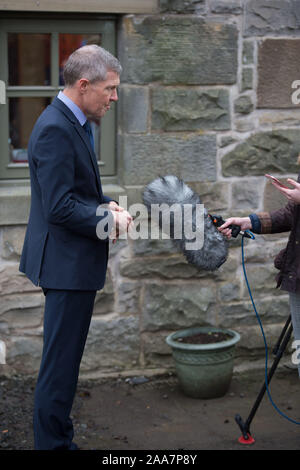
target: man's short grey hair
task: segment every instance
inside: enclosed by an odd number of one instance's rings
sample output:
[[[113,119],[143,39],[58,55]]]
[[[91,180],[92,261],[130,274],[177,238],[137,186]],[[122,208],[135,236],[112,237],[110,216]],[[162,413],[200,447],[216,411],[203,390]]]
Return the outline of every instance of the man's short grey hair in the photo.
[[[105,81],[108,71],[112,71],[120,75],[122,71],[122,68],[120,63],[116,57],[106,50],[98,45],[93,44],[84,46],[74,51],[69,57],[64,65],[63,76],[66,87],[72,87],[78,79],[85,78],[87,79],[92,83],[99,81]]]

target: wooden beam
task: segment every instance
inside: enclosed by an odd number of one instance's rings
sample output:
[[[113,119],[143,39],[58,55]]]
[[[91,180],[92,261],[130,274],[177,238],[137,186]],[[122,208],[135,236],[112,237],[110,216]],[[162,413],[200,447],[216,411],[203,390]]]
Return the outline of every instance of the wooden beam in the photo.
[[[153,13],[158,11],[158,0],[77,0],[0,0],[0,10],[5,11],[14,11],[57,12],[81,12],[87,13],[91,12],[104,13]]]

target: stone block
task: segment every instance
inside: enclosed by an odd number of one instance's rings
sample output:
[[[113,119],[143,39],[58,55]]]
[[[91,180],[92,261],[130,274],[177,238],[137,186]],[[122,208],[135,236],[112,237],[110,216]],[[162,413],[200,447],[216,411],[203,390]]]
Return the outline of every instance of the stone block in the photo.
[[[300,104],[294,104],[292,101],[292,94],[294,91],[292,84],[295,80],[299,80],[300,74],[300,39],[266,39],[259,44],[258,53],[258,74],[257,97],[257,108],[299,108]]]
[[[113,283],[110,269],[107,269],[106,280],[104,287],[101,291],[98,291],[96,295],[93,313],[95,315],[102,314],[106,314],[110,312],[114,311],[114,287]]]
[[[237,271],[240,266],[240,261],[239,257],[240,253],[240,240],[236,239],[236,240],[232,239],[229,246],[229,250],[228,257],[222,266],[215,271],[216,272],[211,273],[212,279],[214,279],[214,282],[220,282],[224,281],[228,282],[232,282],[236,281]],[[206,276],[210,273],[206,272]],[[234,247],[236,243],[236,248]]]
[[[235,176],[254,175],[261,176],[267,173],[273,174],[284,173],[298,173],[299,167],[297,163],[297,159],[300,152],[300,138],[299,131],[294,128],[289,130],[279,130],[263,133],[259,132],[252,135],[247,139],[225,155],[222,160],[222,170],[223,176]]]
[[[244,23],[244,36],[264,36],[270,34],[279,34],[284,35],[299,34],[300,22],[300,5],[298,0],[246,0]]]
[[[241,328],[236,326],[235,330],[239,332],[241,336],[241,339],[237,346],[237,355],[244,357],[251,358],[255,358],[264,355],[264,344],[262,336],[261,331],[258,325],[253,326],[249,326]],[[277,324],[271,325],[265,325],[264,330],[267,338],[267,342],[270,348],[274,347],[281,332],[283,327],[283,323]],[[271,365],[272,359],[270,356],[269,361]]]
[[[22,251],[25,235],[26,230],[26,226],[18,226],[14,227],[4,227],[2,231],[2,259],[13,261],[14,260],[19,260]]]
[[[7,350],[7,354],[6,358],[8,366],[16,372],[20,374],[36,374],[39,369],[41,359],[42,351],[42,334],[38,335],[40,336],[32,335],[25,336],[20,335],[12,337],[6,342]]]
[[[247,209],[252,212],[259,207],[260,199],[260,188],[258,184],[257,185],[257,180],[250,180],[246,178],[243,178],[242,181],[232,183],[232,209]]]
[[[218,324],[226,328],[235,328],[238,326],[242,328],[245,326],[256,326],[259,328],[251,300],[247,301],[247,297],[245,295],[245,300],[241,302],[237,301],[230,302],[223,304],[218,317]],[[289,314],[289,300],[288,295],[273,296],[269,294],[268,296],[265,295],[261,297],[255,298],[256,309],[260,316],[263,324],[272,324],[273,322],[277,323],[280,321],[285,321]],[[251,289],[255,285],[251,283]]]
[[[184,255],[179,252],[175,254],[160,252],[158,248],[158,254],[149,252],[148,251],[146,259],[140,252],[135,254],[139,256],[130,257],[129,252],[126,256],[122,253],[119,270],[120,274],[131,279],[143,279],[158,278],[163,280],[174,279],[210,279],[215,281],[233,280],[238,266],[237,256],[232,246],[226,261],[218,270],[211,272],[197,269],[194,265],[187,263]],[[155,245],[149,244],[150,247]],[[238,246],[240,250],[240,243]]]
[[[138,136],[128,135],[123,137],[124,161],[124,183],[129,185],[140,184],[148,184],[159,175],[163,176],[170,174],[176,175],[187,182],[194,181],[216,181],[216,137],[213,135],[186,135],[177,137],[161,135],[140,135]]]
[[[253,87],[253,69],[249,67],[244,67],[242,70],[241,89],[242,92],[249,90],[251,90]]]
[[[122,317],[114,313],[104,316],[93,318],[91,324],[82,361],[82,371],[88,371],[111,368],[131,368],[133,361],[135,364],[138,360],[140,351],[139,324],[138,318],[131,316]]]
[[[245,41],[243,42],[242,61],[244,65],[246,65],[253,64],[254,60],[254,43],[251,41]]]
[[[176,284],[145,284],[144,303],[142,314],[142,331],[154,331],[186,328],[192,326],[210,324],[215,324],[216,310],[216,291],[215,282],[207,283],[207,281],[197,282],[198,283]]]
[[[30,208],[30,199],[31,201],[30,192],[30,187],[24,186],[10,186],[6,187],[0,188],[0,226],[27,224],[29,216]]]
[[[218,298],[222,306],[224,302],[229,302],[235,300],[240,300],[241,296],[241,286],[239,281],[237,280],[236,280],[232,282],[223,282],[218,289]]]
[[[44,295],[42,294],[22,293],[24,294],[13,294],[1,296],[0,309],[0,331],[4,334],[10,335],[15,334],[23,334],[32,328],[36,328],[41,325],[43,320],[44,300]]]
[[[256,325],[257,321],[254,313],[252,303],[249,301],[244,300],[244,302],[238,301],[227,302],[222,305],[219,311],[218,320],[218,325],[219,325],[225,328],[234,328],[238,325],[242,327],[250,325]],[[261,315],[261,302],[256,300],[256,307],[260,309],[259,312]]]
[[[265,265],[247,264],[247,275],[248,281],[255,298],[259,298],[259,296],[273,295],[274,296],[282,295],[282,291],[276,289],[276,280],[275,280],[278,270],[274,267],[273,263],[269,264],[265,262]],[[249,298],[249,293],[246,284],[244,284],[243,289],[243,298]]]
[[[19,270],[19,264],[7,264],[9,265],[2,264],[0,267],[0,297],[9,294],[13,294],[29,292],[34,292],[41,293],[41,288],[37,287],[23,274]]]
[[[142,333],[142,337],[143,351],[147,354],[145,355],[151,354],[155,354],[161,357],[173,354],[166,342],[166,338],[171,331],[163,331],[161,332],[146,332]]]
[[[185,13],[198,12],[199,10],[202,12],[205,6],[205,0],[161,0],[159,1],[160,11],[163,12],[169,11],[167,12]]]
[[[134,282],[125,280],[121,280],[118,285],[117,292],[117,310],[119,313],[123,313],[138,314],[139,310],[140,286],[138,282]]]
[[[146,133],[148,129],[149,98],[149,89],[146,87],[133,87],[123,86],[121,90],[121,98],[120,96],[122,119],[121,124],[125,132],[130,133]]]
[[[204,205],[208,212],[217,211],[223,211],[228,209],[229,201],[229,187],[228,183],[224,182],[211,183],[201,182],[193,182],[188,185],[200,196],[201,201]]]
[[[234,138],[230,135],[226,135],[222,136],[222,134],[219,138],[219,142],[218,142],[220,147],[222,148],[232,144],[236,142],[236,139]]]
[[[167,336],[172,331],[168,332],[163,331],[164,332],[148,332],[142,334],[142,345],[144,361],[145,365],[147,366],[151,365],[153,367],[170,367],[174,366],[171,348],[167,345],[165,340]]]
[[[109,265],[110,265],[112,260],[120,251],[128,246],[128,240],[125,240],[117,239],[116,243],[112,243],[114,242],[111,240],[109,242]]]
[[[221,14],[238,14],[242,13],[242,9],[241,0],[210,0],[209,3],[210,9],[212,13]]]
[[[244,95],[237,98],[234,103],[234,111],[237,113],[244,114],[248,114],[252,112],[254,108],[254,106],[251,97],[248,95]]]
[[[25,315],[26,313],[39,307],[43,307],[44,303],[44,295],[41,293],[16,293],[14,294],[5,295],[1,297],[0,310],[0,317],[2,317],[5,313],[6,317],[9,313],[18,311]]]
[[[135,185],[133,186],[125,186],[126,193],[127,197],[127,210],[131,208],[129,207],[134,204],[140,204],[143,202],[142,199],[142,193],[144,189],[144,186],[140,185]]]
[[[122,76],[123,82],[139,84],[145,84],[153,82],[160,82],[161,84],[204,85],[232,84],[236,82],[237,68],[237,54],[238,34],[236,25],[213,21],[207,21],[201,17],[180,15],[176,16],[125,17],[123,24],[123,36],[120,42],[120,58],[124,68],[124,72]]]
[[[238,132],[243,133],[253,131],[255,128],[255,122],[252,116],[247,116],[237,115],[234,122],[234,129]]]
[[[176,278],[185,279],[189,279],[195,277],[207,276],[207,273],[202,271],[198,271],[196,267],[190,264],[188,264],[183,255],[178,256],[160,257],[150,257],[146,260],[137,258],[121,260],[120,265],[120,274],[123,276],[137,279],[138,278],[151,278],[172,279]]]
[[[191,88],[192,89],[182,88],[171,88],[154,88],[152,92],[152,129],[168,131],[197,130],[205,129],[225,130],[230,129],[230,123],[229,100],[228,90],[220,89],[207,90]]]
[[[159,240],[155,239],[151,239],[150,237],[147,239],[139,239],[132,242],[132,246],[133,254],[137,256],[150,256],[165,255],[169,255],[174,254],[179,252],[178,249],[172,241],[173,240],[164,240],[160,238]]]
[[[289,127],[298,126],[300,119],[300,111],[298,107],[294,109],[276,111],[278,110],[260,110],[258,118],[259,127],[264,127],[268,128],[273,127]]]
[[[21,329],[35,328],[40,326],[43,321],[43,306],[32,307],[28,308],[14,308],[13,305],[10,309],[0,315],[0,331],[9,332],[18,330],[20,332]]]
[[[135,253],[136,256],[133,257],[121,255],[120,261],[119,272],[123,276],[133,280],[157,278],[166,280],[171,279],[211,279],[215,281],[233,280],[238,266],[238,262],[232,246],[227,260],[219,269],[214,272],[210,272],[202,270],[198,270],[194,265],[187,263],[184,255],[179,252],[175,253],[164,251],[163,244],[165,241],[168,248],[170,240],[161,241],[161,245],[155,245],[154,241],[148,240],[149,243],[141,244]],[[146,245],[147,253],[139,252]],[[151,252],[152,245],[156,251]],[[240,249],[240,243],[237,248]]]
[[[245,260],[246,264],[249,263],[263,264],[268,263],[273,263],[275,256],[283,249],[284,249],[287,243],[287,234],[281,234],[284,236],[278,240],[274,240],[274,236],[273,234],[269,236],[273,238],[267,241],[265,235],[256,236],[255,243],[248,243],[245,252]]]

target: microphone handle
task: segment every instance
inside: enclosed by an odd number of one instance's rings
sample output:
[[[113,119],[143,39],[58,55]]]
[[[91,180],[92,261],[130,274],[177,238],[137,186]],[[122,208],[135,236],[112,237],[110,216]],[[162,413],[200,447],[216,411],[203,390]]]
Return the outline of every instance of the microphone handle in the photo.
[[[217,215],[213,215],[209,214],[210,218],[211,217],[213,224],[217,227],[219,227],[225,223],[224,218],[223,220],[222,216]],[[241,232],[241,228],[240,226],[235,224],[232,224],[227,227],[232,230],[232,237],[236,238],[240,233]],[[248,237],[246,238],[251,238],[251,236],[245,231],[244,233],[243,231],[243,236]]]

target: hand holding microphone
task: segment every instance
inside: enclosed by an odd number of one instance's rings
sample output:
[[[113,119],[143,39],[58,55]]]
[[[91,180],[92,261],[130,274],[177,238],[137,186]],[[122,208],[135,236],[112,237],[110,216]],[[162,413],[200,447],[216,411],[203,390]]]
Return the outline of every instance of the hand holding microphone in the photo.
[[[251,230],[252,228],[252,224],[250,218],[251,217],[234,217],[227,219],[225,223],[221,225],[218,229],[228,240],[232,237],[232,227],[229,226],[239,226],[241,231]]]

